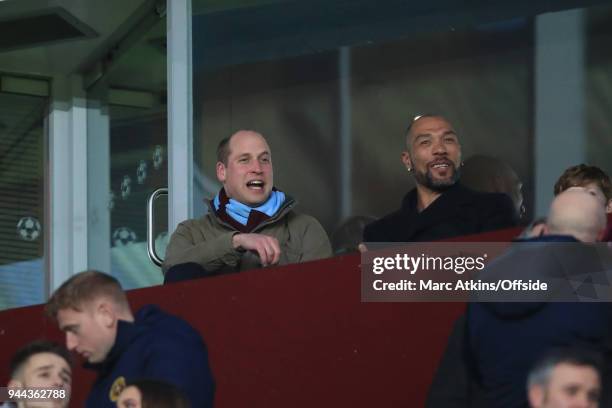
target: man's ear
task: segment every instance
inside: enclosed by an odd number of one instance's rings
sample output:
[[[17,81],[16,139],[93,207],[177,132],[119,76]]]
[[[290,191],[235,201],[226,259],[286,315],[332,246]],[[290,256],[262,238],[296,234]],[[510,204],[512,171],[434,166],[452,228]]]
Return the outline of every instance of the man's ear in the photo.
[[[612,199],[608,200],[608,202],[606,206],[606,212],[607,214],[612,213]]]
[[[414,168],[412,168],[412,163],[409,152],[407,151],[403,151],[401,155],[401,159],[405,166],[408,171],[410,171]]]
[[[221,162],[217,162],[216,167],[216,175],[218,180],[222,183],[224,183],[226,178],[226,169],[225,165]]]
[[[530,407],[535,408],[541,408],[544,403],[544,388],[540,385],[536,385],[530,387],[528,391],[528,398],[530,405]]]
[[[109,328],[113,327],[116,323],[117,319],[116,307],[107,300],[104,299],[99,302],[96,308],[96,313],[101,322],[105,327]]]

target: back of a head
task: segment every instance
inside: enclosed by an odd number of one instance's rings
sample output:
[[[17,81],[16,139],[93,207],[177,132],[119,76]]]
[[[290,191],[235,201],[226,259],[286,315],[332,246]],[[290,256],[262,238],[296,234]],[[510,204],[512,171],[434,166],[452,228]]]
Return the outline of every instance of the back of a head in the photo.
[[[590,243],[599,241],[605,229],[607,221],[605,208],[599,200],[587,192],[581,189],[569,189],[559,194],[553,201],[550,207],[547,224],[548,234],[571,235],[580,241]]]
[[[507,185],[511,184],[518,178],[512,168],[502,160],[497,158],[483,155],[474,155],[465,160],[461,176],[461,183],[477,191],[494,192],[506,192]]]
[[[49,317],[56,318],[58,311],[64,309],[68,309],[81,310],[84,304],[101,297],[105,297],[121,308],[129,310],[129,305],[127,298],[118,281],[113,277],[107,274],[93,270],[77,273],[65,282],[53,293],[46,306],[46,312]]]
[[[518,212],[523,202],[523,197],[521,189],[522,185],[515,171],[506,163],[500,159],[493,157],[482,155],[473,155],[465,161],[461,171],[461,176],[460,180],[463,185],[476,191],[485,192],[495,192],[507,194],[513,201]]]
[[[169,383],[162,381],[150,379],[140,379],[138,380],[131,381],[125,386],[134,386],[140,391],[142,400],[142,408],[190,408],[191,406],[190,402],[180,390],[175,386]]]

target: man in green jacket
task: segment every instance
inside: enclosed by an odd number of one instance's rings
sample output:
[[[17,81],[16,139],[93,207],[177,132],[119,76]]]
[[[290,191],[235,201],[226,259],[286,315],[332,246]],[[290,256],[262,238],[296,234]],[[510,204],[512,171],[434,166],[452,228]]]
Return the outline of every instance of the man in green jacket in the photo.
[[[293,211],[296,200],[274,187],[271,151],[264,137],[255,131],[241,130],[220,142],[217,151],[216,176],[224,186],[210,203],[209,213],[200,219],[183,221],[177,228],[171,238],[166,251],[166,258],[162,268],[167,277],[173,274],[173,280],[232,272],[268,266],[303,262],[331,256],[331,247],[326,233],[316,218]]]

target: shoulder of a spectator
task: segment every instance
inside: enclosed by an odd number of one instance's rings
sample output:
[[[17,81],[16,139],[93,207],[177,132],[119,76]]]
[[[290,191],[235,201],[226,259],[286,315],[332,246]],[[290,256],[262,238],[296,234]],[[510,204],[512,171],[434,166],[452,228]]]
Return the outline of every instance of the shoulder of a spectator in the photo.
[[[194,229],[204,228],[212,223],[212,220],[209,214],[207,214],[202,217],[195,219],[189,219],[185,220],[178,224],[177,229],[176,227],[176,232],[180,232],[183,233],[187,231],[191,231]]]
[[[222,230],[216,223],[210,215],[211,214],[207,214],[202,217],[197,219],[190,219],[180,222],[170,238],[169,246],[171,246],[175,241],[194,244],[202,240],[202,236],[207,236],[212,230]]]
[[[401,210],[397,210],[379,219],[368,224],[364,228],[364,242],[370,241],[373,242],[377,241],[380,234],[386,235],[386,231],[391,228],[392,229],[396,227],[401,223]]]
[[[204,350],[202,338],[198,332],[186,321],[178,317],[171,315],[166,315],[160,323],[150,326],[143,338],[143,342],[149,345],[151,353],[165,353],[173,350],[180,353],[183,350]]]
[[[488,197],[489,203],[489,207],[495,210],[507,212],[513,213],[514,209],[514,205],[511,198],[507,194],[501,193],[485,193]]]
[[[320,223],[314,216],[293,210],[286,215],[289,222],[296,226],[301,226],[306,228],[312,225],[321,225]]]
[[[331,244],[327,233],[319,221],[314,216],[293,211],[289,214],[288,225],[293,234],[299,235],[298,241],[300,242],[302,254],[302,261],[329,258],[332,254]]]
[[[518,221],[513,201],[507,194],[501,193],[478,193],[482,195],[482,199],[478,201],[480,210],[490,218],[494,220],[499,228],[516,226]]]
[[[312,236],[316,239],[328,239],[328,236],[320,222],[313,216],[306,214],[293,211],[288,215],[289,228],[295,232],[301,232],[305,237]]]

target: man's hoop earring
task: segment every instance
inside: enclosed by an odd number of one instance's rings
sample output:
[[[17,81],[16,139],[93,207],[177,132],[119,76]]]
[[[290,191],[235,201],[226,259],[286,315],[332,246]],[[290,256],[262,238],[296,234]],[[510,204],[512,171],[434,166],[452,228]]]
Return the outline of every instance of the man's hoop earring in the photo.
[[[410,172],[412,171],[412,168],[411,167],[407,167],[407,171]]]

